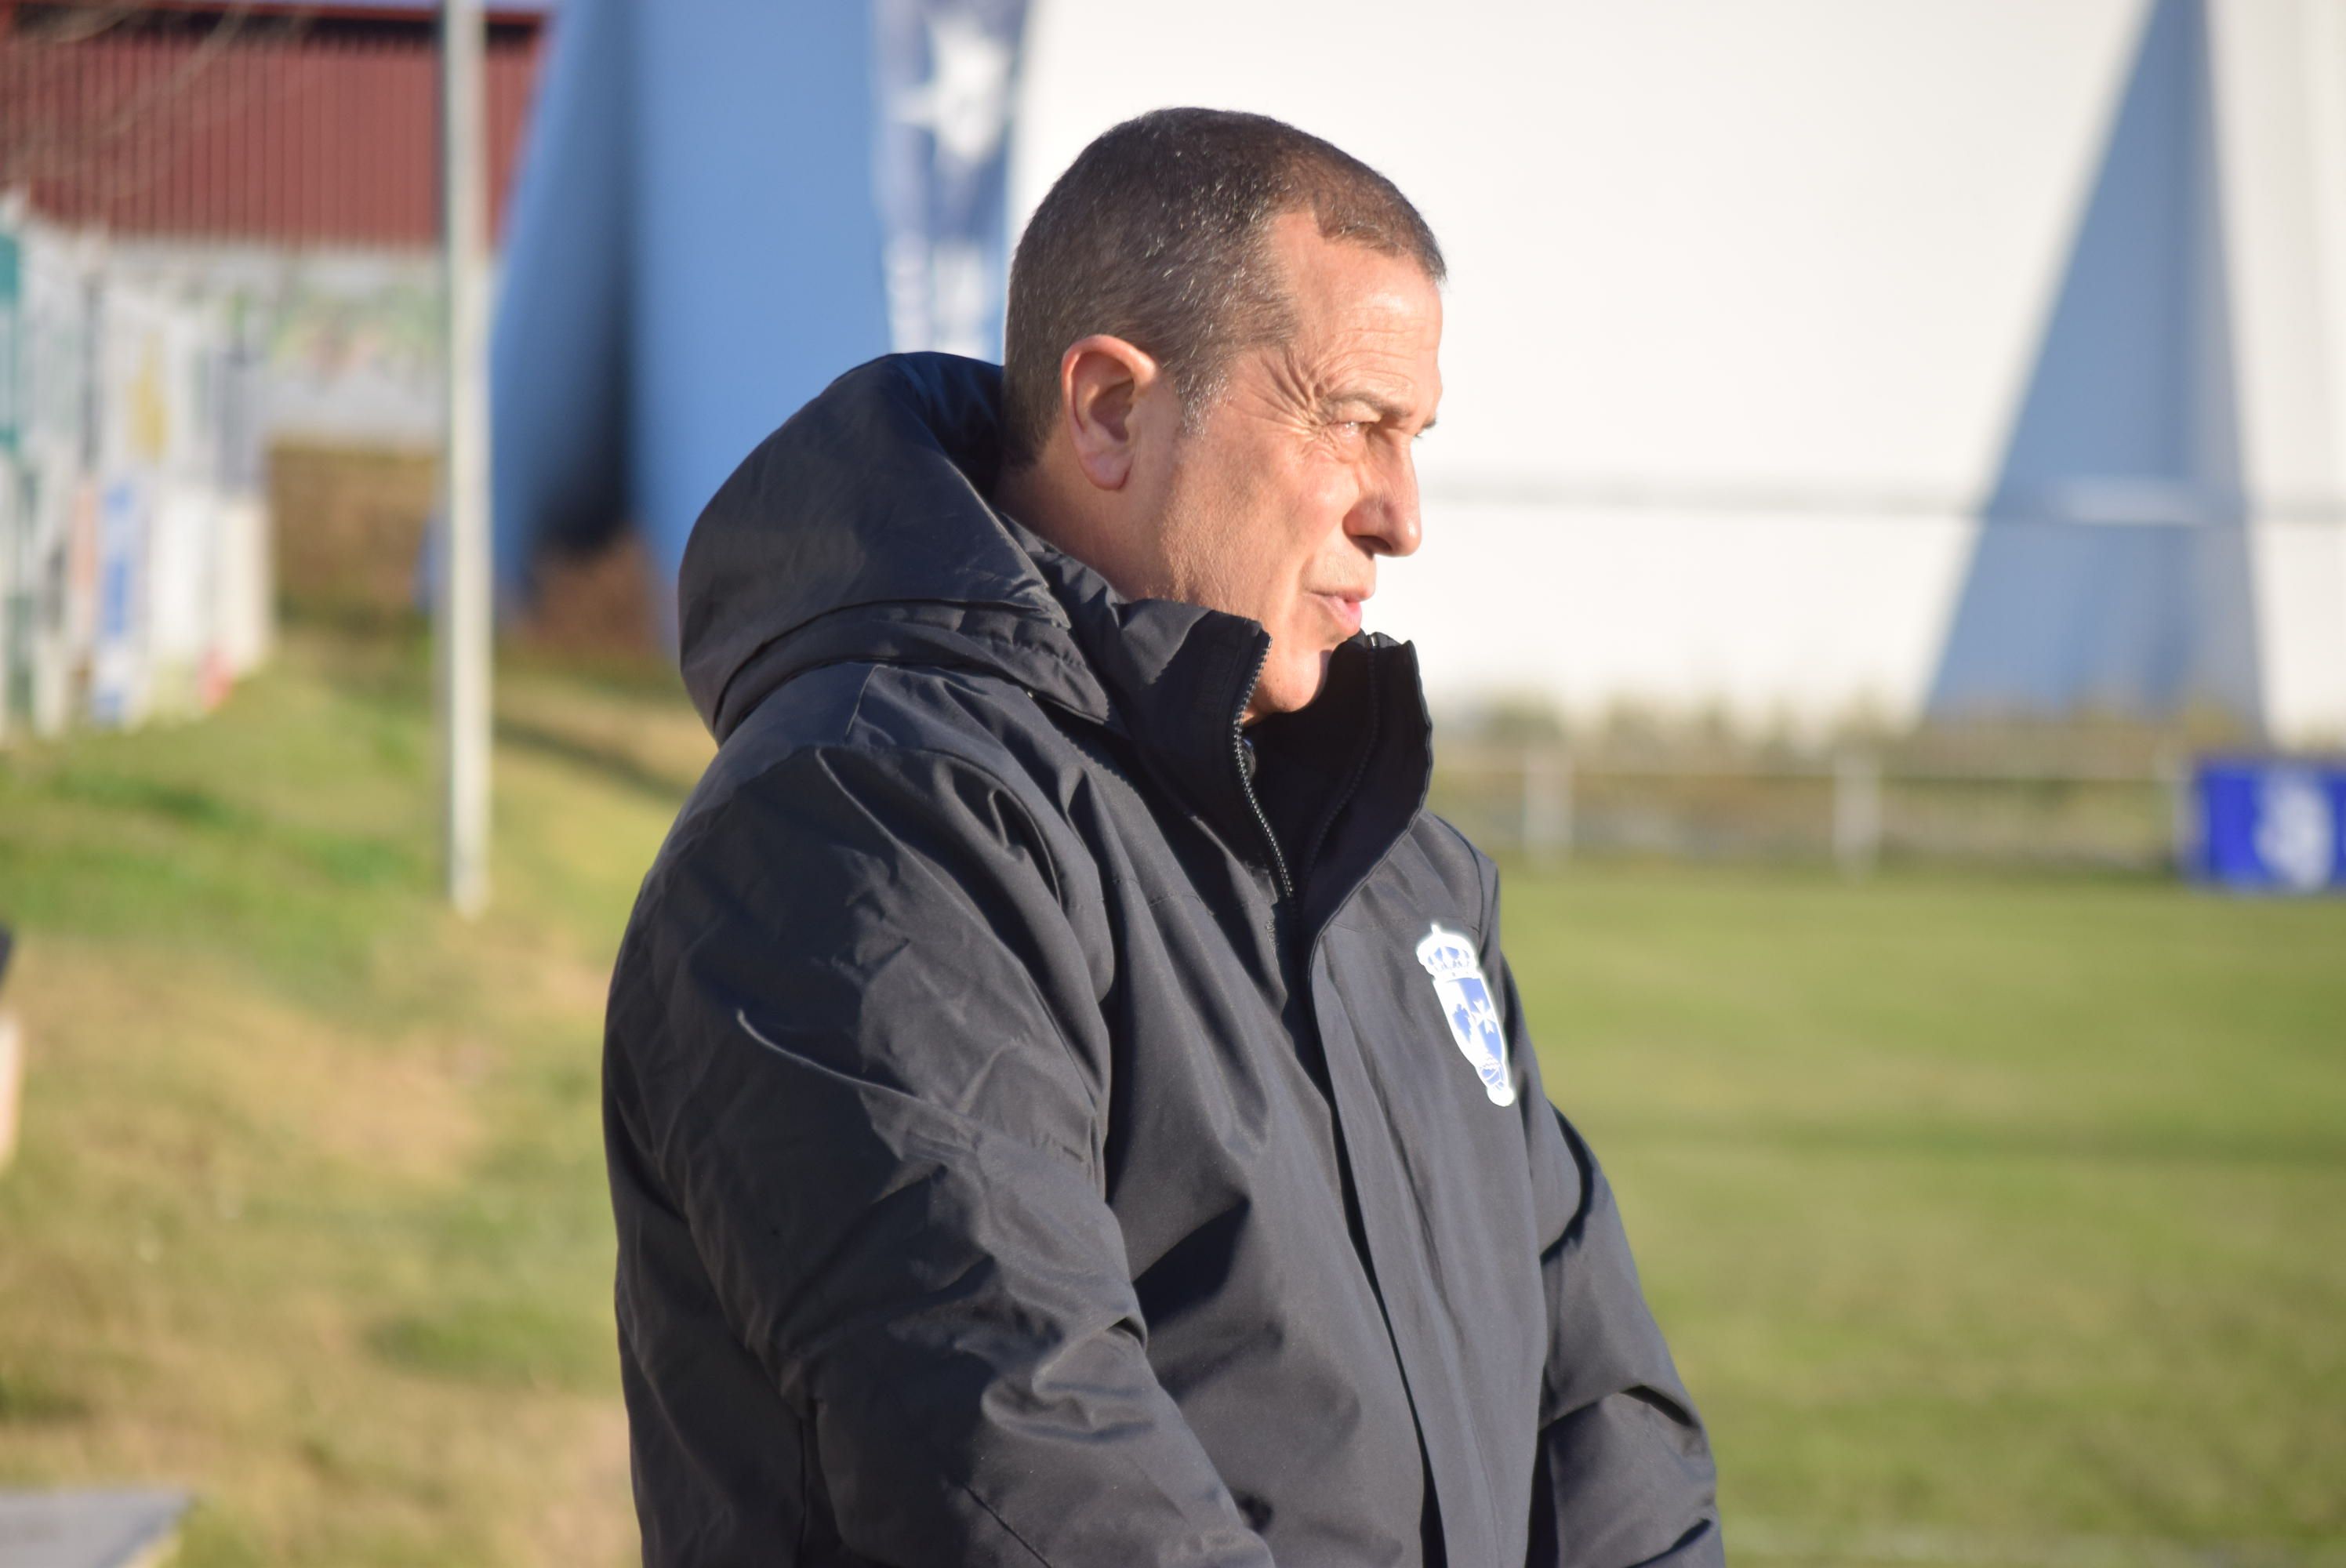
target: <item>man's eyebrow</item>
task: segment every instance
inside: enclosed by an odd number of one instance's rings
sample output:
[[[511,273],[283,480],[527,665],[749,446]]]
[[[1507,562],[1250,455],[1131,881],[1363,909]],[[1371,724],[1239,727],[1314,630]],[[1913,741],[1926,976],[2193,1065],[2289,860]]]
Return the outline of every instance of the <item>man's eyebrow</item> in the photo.
[[[1350,391],[1331,394],[1323,399],[1323,407],[1331,408],[1345,404],[1362,404],[1372,409],[1382,422],[1397,424],[1406,422],[1409,411],[1372,392],[1362,391]],[[1419,430],[1420,434],[1433,428],[1436,421],[1429,418]]]

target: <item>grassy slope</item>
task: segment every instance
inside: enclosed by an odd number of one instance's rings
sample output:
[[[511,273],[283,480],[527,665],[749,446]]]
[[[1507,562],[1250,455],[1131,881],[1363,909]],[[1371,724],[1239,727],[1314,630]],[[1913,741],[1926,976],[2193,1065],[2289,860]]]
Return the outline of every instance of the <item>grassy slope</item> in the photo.
[[[210,1500],[190,1530],[189,1563],[620,1563],[633,1544],[607,1304],[609,1231],[597,1105],[601,989],[632,891],[706,745],[676,700],[518,674],[500,698],[513,727],[498,755],[496,909],[471,928],[434,907],[428,705],[423,657],[308,641],[206,723],[0,757],[0,910],[23,941],[9,993],[32,1039],[24,1146],[0,1193],[0,1478],[20,1481],[178,1480]]]
[[[660,688],[515,670],[503,682],[495,911],[468,928],[434,907],[427,710],[422,657],[312,637],[203,725],[0,756],[0,912],[24,937],[10,994],[34,1037],[25,1147],[0,1184],[0,1481],[178,1480],[204,1492],[189,1563],[618,1563],[631,1545],[607,1309],[608,1230],[594,1094],[602,984],[633,888],[707,743]],[[1556,1092],[1607,1157],[1681,1363],[1716,1426],[1741,1543],[1778,1558],[2041,1561],[2075,1537],[2186,1543],[2247,1540],[2306,1549],[2346,1534],[2346,907],[2238,906],[2151,884],[1893,876],[1855,889],[1795,873],[1606,866],[1510,881],[1507,928]]]

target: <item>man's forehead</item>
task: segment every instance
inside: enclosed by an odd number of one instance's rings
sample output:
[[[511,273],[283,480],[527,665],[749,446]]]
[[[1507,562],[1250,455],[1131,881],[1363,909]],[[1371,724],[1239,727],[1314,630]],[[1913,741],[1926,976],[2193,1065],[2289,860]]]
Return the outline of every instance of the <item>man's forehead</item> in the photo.
[[[1439,288],[1413,258],[1352,239],[1323,236],[1311,212],[1300,210],[1281,214],[1271,222],[1269,248],[1283,291],[1299,304],[1309,302],[1341,308],[1391,311],[1402,308],[1422,313],[1429,310],[1439,323]]]
[[[1400,423],[1430,418],[1440,390],[1436,362],[1442,322],[1439,290],[1413,260],[1345,239],[1325,239],[1310,212],[1296,212],[1277,219],[1271,244],[1290,311],[1291,335],[1284,347],[1321,398],[1354,398],[1372,405],[1380,416]]]

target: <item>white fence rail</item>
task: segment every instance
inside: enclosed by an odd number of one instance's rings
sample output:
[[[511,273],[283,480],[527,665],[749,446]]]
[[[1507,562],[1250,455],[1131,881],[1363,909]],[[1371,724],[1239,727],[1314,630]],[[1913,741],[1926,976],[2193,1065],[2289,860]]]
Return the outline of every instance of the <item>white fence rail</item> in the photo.
[[[2183,863],[2191,829],[2188,772],[2180,757],[2143,766],[2056,763],[2029,765],[1919,763],[1857,747],[1810,759],[1698,760],[1620,756],[1548,746],[1515,748],[1443,747],[1431,803],[1488,849],[1548,860],[1577,853],[1829,859],[1851,875],[1863,875],[1887,857],[2053,863],[2149,869]]]

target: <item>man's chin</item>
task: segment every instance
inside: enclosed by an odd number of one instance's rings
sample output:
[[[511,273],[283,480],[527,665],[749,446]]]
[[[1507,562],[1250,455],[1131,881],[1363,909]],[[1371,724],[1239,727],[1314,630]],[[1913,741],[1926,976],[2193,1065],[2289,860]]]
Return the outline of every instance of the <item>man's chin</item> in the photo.
[[[1324,689],[1333,650],[1321,650],[1307,659],[1280,661],[1274,657],[1265,668],[1250,700],[1244,718],[1247,723],[1276,714],[1300,711],[1315,700]]]

